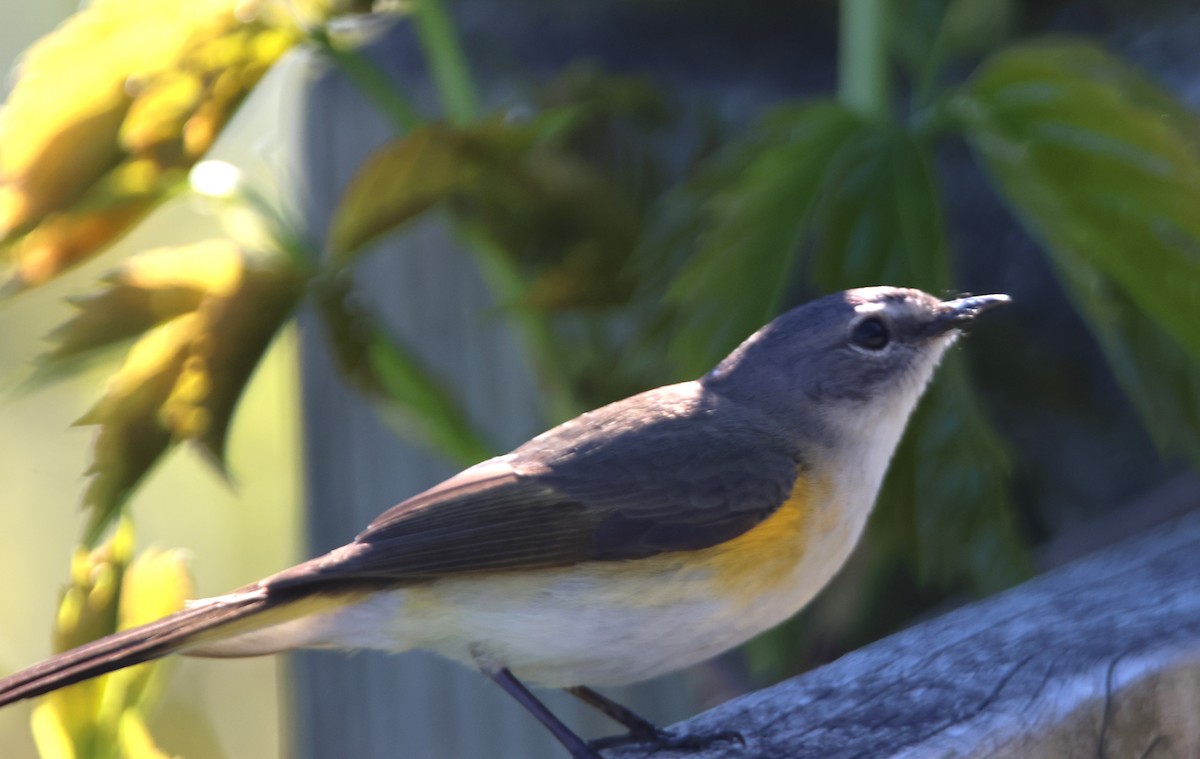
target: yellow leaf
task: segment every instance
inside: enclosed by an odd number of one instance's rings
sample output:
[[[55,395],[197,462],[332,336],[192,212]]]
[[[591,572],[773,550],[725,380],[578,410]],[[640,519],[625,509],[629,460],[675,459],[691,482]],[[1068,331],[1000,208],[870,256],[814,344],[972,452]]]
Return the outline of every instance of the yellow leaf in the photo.
[[[176,412],[172,427],[178,437],[196,440],[210,456],[213,463],[224,471],[226,437],[237,402],[257,364],[276,333],[291,315],[303,295],[307,278],[287,260],[276,256],[247,256],[236,288],[226,293],[215,293],[201,304],[200,312],[204,319],[204,332],[194,340],[188,361],[163,412]]]
[[[132,557],[132,527],[124,521],[110,540],[91,550],[81,547],[76,550],[71,563],[70,583],[64,590],[57,617],[54,636],[55,651],[64,651],[116,631],[117,623],[118,594],[124,573]]]
[[[181,551],[149,548],[140,554],[125,572],[121,590],[118,618],[118,629],[127,629],[153,621],[183,608],[185,600],[192,594],[191,582],[184,555]]]
[[[60,377],[77,367],[77,360],[89,357],[101,350],[130,339],[166,321],[195,310],[207,292],[232,290],[242,272],[240,255],[234,246],[223,240],[183,247],[158,249],[132,257],[122,266],[105,277],[108,286],[95,292],[73,297],[69,300],[77,310],[77,314],[47,336],[52,347],[41,357],[30,381],[33,385]]]
[[[153,88],[147,88],[132,105],[120,131],[120,142],[126,150],[135,153],[145,153],[153,147],[177,137],[188,117],[193,113],[204,95],[204,84],[196,73],[185,71],[169,71],[161,75]]]
[[[180,552],[148,549],[131,562],[134,545],[133,524],[126,518],[111,538],[93,551],[81,547],[72,558],[71,583],[65,590],[55,630],[55,651],[62,651],[129,627],[155,619],[180,609],[192,587]],[[149,662],[63,688],[40,699],[33,714],[33,731],[42,758],[158,756],[140,714],[155,691],[156,674],[163,664]]]
[[[109,541],[94,549],[78,548],[72,558],[69,584],[63,591],[53,635],[54,650],[61,652],[117,631],[117,623],[122,581],[133,552],[132,525],[126,520]],[[33,716],[33,729],[42,757],[76,756],[87,757],[99,756],[98,747],[110,742],[116,726],[111,717],[111,680],[106,677],[83,682],[55,691],[39,701]]]
[[[85,535],[86,542],[91,543],[98,539],[134,487],[171,444],[172,434],[159,421],[160,409],[169,395],[188,352],[191,340],[198,332],[201,325],[197,314],[191,313],[176,318],[151,331],[133,346],[120,370],[110,378],[104,396],[78,423],[101,425],[93,449],[92,478],[83,501],[92,509]]]
[[[148,730],[140,711],[131,708],[123,713],[120,721],[119,738],[123,759],[171,759],[171,756],[158,748]]]
[[[96,0],[32,47],[23,58],[0,121],[0,253],[9,253],[15,264],[12,289],[39,285],[115,240],[174,187],[167,179],[179,176],[207,151],[232,113],[269,67],[303,35],[283,0],[194,0],[190,2],[162,2],[155,0]],[[132,166],[150,166],[159,181],[146,183],[137,194],[116,186]]]
[[[131,287],[155,291],[184,288],[222,295],[226,295],[236,289],[243,273],[243,256],[238,247],[229,240],[209,240],[189,245],[156,249],[133,257],[113,275],[114,280]]]
[[[63,720],[62,710],[58,709],[53,701],[47,699],[39,702],[34,708],[31,719],[32,732],[39,755],[44,759],[76,759],[75,743]]]
[[[120,161],[115,138],[131,101],[123,86],[127,75],[121,63],[132,51],[112,43],[113,25],[93,12],[80,13],[27,51],[18,69],[17,79],[0,118],[0,177],[15,200],[6,202],[0,222],[0,235],[25,228],[51,210],[67,206],[94,179]]]
[[[183,608],[186,599],[191,595],[192,587],[183,553],[177,550],[162,551],[151,547],[142,552],[125,571],[121,585],[118,615],[118,629],[124,630],[159,619]],[[147,663],[128,668],[118,673],[123,677],[121,694],[125,705],[134,706],[144,702],[154,690],[154,676],[160,667],[160,663]]]
[[[135,257],[109,277],[110,288],[75,302],[81,313],[54,333],[58,344],[43,361],[44,376],[54,376],[57,365],[114,342],[145,332],[129,350],[120,369],[109,378],[104,395],[78,423],[99,425],[90,473],[94,475],[84,500],[92,510],[86,537],[89,544],[97,539],[141,478],[171,445],[180,440],[196,440],[223,472],[225,438],[238,398],[268,344],[302,297],[308,274],[283,254],[246,254],[230,241],[214,240],[178,248],[160,249]]]
[[[70,212],[54,213],[43,220],[41,224],[8,247],[13,261],[13,270],[4,289],[11,293],[43,284],[117,238],[126,231],[133,222],[141,218],[150,207],[148,203],[133,203],[124,207],[97,212],[74,213]]]

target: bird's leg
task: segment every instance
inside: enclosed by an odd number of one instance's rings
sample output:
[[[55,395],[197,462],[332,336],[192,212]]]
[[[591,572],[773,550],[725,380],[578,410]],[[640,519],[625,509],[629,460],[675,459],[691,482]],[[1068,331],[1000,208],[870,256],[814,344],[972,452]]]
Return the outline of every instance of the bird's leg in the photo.
[[[735,731],[723,731],[718,733],[695,735],[677,735],[659,728],[630,709],[586,686],[575,686],[564,689],[630,730],[627,734],[596,739],[587,744],[593,749],[599,749],[639,743],[652,744],[659,748],[691,750],[702,749],[715,742],[732,741],[743,744],[745,740],[741,734]]]
[[[598,753],[572,731],[560,720],[519,681],[507,668],[494,668],[483,666],[481,670],[538,719],[571,754],[574,759],[601,759]]]
[[[621,704],[586,686],[572,686],[564,689],[569,693],[603,713],[629,730],[629,742],[654,742],[665,734],[652,723]]]

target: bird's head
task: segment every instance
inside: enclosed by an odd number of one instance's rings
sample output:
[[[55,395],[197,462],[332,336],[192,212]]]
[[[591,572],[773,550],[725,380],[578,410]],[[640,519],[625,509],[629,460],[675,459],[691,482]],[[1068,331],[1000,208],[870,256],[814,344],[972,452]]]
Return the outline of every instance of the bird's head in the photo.
[[[839,437],[897,421],[902,428],[947,348],[978,315],[1009,300],[1007,295],[983,295],[944,301],[919,290],[893,287],[871,287],[843,291],[808,303],[783,314],[750,337],[700,381],[723,396],[754,404],[789,426],[796,423],[806,430],[822,429]]]

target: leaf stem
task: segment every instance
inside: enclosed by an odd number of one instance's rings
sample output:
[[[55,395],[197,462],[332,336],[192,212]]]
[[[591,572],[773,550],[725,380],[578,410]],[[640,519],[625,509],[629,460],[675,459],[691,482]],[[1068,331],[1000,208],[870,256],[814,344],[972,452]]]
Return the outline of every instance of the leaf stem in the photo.
[[[841,0],[840,13],[838,100],[864,117],[882,120],[888,116],[890,88],[887,51],[887,33],[889,22],[889,0]]]
[[[444,108],[451,122],[460,125],[476,120],[479,111],[477,95],[468,64],[452,20],[440,0],[416,0],[412,11],[418,36]]]
[[[330,37],[325,27],[314,27],[307,30],[309,41],[325,55],[369,98],[373,101],[383,115],[393,123],[400,134],[415,128],[423,122],[421,115],[397,89],[395,85],[381,68],[367,56],[356,50],[339,46]]]
[[[545,410],[554,424],[574,417],[586,410],[579,402],[565,373],[558,369],[561,359],[555,334],[548,319],[522,302],[527,288],[521,273],[501,248],[479,227],[459,217],[453,225],[462,238],[475,253],[484,279],[516,326],[527,351],[532,356],[539,383],[549,391]]]

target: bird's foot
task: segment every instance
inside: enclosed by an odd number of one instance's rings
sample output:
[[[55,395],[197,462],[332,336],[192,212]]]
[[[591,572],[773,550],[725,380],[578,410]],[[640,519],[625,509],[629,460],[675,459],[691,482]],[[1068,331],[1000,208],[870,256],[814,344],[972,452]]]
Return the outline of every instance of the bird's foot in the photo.
[[[660,750],[696,751],[721,742],[737,743],[743,746],[747,743],[740,732],[730,730],[708,733],[689,733],[677,734],[667,730],[655,729],[651,731],[635,730],[625,734],[600,738],[588,742],[588,747],[595,751],[622,746],[638,744],[651,745]]]

